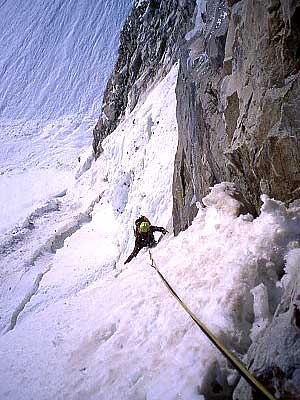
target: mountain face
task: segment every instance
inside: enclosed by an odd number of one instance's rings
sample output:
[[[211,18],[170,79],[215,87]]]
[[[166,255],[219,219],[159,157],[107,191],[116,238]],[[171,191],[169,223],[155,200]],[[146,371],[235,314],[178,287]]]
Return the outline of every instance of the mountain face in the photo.
[[[176,234],[189,226],[196,212],[195,203],[208,193],[209,187],[216,183],[227,180],[235,182],[243,198],[246,210],[256,214],[259,209],[261,192],[288,203],[299,198],[300,132],[299,104],[300,32],[300,2],[288,0],[270,0],[266,3],[249,1],[219,0],[198,2],[190,0],[150,1],[136,1],[132,12],[126,22],[121,35],[118,59],[105,91],[101,116],[95,128],[93,145],[96,156],[101,153],[101,141],[115,129],[127,110],[131,111],[141,97],[154,82],[162,78],[179,58],[180,66],[177,88],[177,118],[179,130],[179,140],[176,158],[173,189],[174,197],[174,230]]]
[[[196,202],[200,201],[214,184],[224,181],[234,182],[237,189],[235,195],[243,205],[240,212],[251,212],[254,216],[259,213],[261,193],[293,206],[293,202],[300,198],[300,89],[300,0],[270,0],[266,1],[250,0],[212,0],[208,1],[178,0],[146,0],[136,2],[122,32],[118,59],[105,92],[101,116],[94,130],[94,150],[96,157],[102,152],[101,141],[116,128],[126,112],[130,112],[151,86],[161,79],[179,58],[180,64],[176,91],[178,132],[179,136],[173,176],[173,225],[175,235],[187,228],[193,220],[197,212]],[[299,369],[294,362],[294,353],[300,349],[296,346],[300,327],[298,306],[292,304],[293,296],[300,291],[299,276],[295,276],[293,287],[279,288],[279,306],[269,326],[257,341],[251,345],[247,355],[247,363],[269,388],[277,387],[278,395],[291,396],[286,398],[299,399]],[[235,398],[252,399],[250,391],[241,384],[237,389]]]

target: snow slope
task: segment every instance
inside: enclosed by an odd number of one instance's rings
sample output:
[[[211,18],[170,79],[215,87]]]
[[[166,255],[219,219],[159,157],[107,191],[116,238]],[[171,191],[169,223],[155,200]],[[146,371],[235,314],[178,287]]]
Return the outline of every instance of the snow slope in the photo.
[[[0,85],[1,111],[2,118],[21,120],[46,120],[75,115],[94,115],[98,113],[103,90],[114,61],[118,42],[120,28],[133,1],[124,1],[112,2],[105,0],[91,0],[87,2],[80,0],[67,1],[55,0],[51,1],[43,0],[37,0],[33,2],[18,0],[7,0],[1,2],[0,7],[1,24],[0,29],[1,40],[0,49],[1,53],[0,68],[2,80]]]
[[[149,253],[144,249],[130,264],[122,265],[134,245],[132,226],[137,215],[146,214],[153,224],[165,226],[171,231],[173,165],[177,142],[175,85],[178,69],[176,65],[166,78],[151,91],[148,95],[103,143],[104,151],[95,163],[91,158],[91,148],[82,155],[75,181],[58,197],[53,197],[29,216],[19,228],[4,235],[1,242],[1,277],[0,398],[13,400],[46,399],[146,399],[204,399],[203,392],[208,393],[226,380],[232,384],[237,376],[170,295],[149,263]],[[238,202],[233,199],[234,187],[228,182],[215,186],[203,201],[206,207],[199,206],[198,214],[190,228],[175,237],[170,233],[151,251],[159,268],[187,304],[232,351],[241,357],[253,339],[261,333],[280,300],[281,286],[293,281],[293,274],[299,264],[300,210],[297,206],[288,210],[280,202],[264,197],[260,216],[255,219],[250,215],[237,216]],[[286,259],[288,267],[284,282],[280,282],[280,275]]]
[[[72,169],[78,165],[78,156],[86,146],[90,146],[92,139],[92,130],[99,115],[102,95],[116,56],[120,29],[132,4],[132,0],[122,0],[115,2],[105,0],[73,1],[49,0],[26,1],[20,0],[0,1],[0,33],[1,37],[0,52],[0,198],[1,205],[0,214],[1,227],[0,235],[20,222],[41,203],[45,202],[49,196],[58,194],[65,189],[73,178]]]

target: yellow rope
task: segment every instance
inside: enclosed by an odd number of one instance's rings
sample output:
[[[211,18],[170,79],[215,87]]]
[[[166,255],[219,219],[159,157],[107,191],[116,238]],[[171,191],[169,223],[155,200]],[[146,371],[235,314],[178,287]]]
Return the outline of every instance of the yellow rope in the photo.
[[[180,298],[161,273],[157,267],[151,253],[149,249],[149,254],[151,262],[151,265],[156,271],[170,292],[176,299],[184,309],[190,316],[202,331],[209,339],[234,366],[251,386],[261,393],[267,399],[272,400],[276,400],[274,396],[255,378],[235,356],[226,349],[223,345],[217,338],[197,317],[186,305]]]

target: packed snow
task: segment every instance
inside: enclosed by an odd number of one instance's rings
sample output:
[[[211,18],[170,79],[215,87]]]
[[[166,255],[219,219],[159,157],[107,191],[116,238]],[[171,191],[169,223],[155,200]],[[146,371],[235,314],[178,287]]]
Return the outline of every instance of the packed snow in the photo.
[[[13,400],[48,399],[146,399],[205,399],[203,393],[211,391],[215,384],[234,383],[237,375],[169,293],[150,263],[148,250],[144,249],[127,265],[122,264],[134,247],[133,222],[141,214],[147,215],[153,224],[165,227],[170,231],[151,252],[157,266],[180,296],[196,314],[220,339],[228,348],[241,358],[250,344],[261,333],[279,304],[282,288],[292,281],[300,260],[300,208],[295,205],[289,209],[277,201],[263,196],[260,216],[238,215],[239,203],[235,198],[235,187],[227,181],[214,186],[205,198],[192,225],[175,238],[172,233],[172,189],[173,167],[177,143],[176,105],[175,90],[178,68],[177,64],[171,71],[103,142],[103,152],[95,163],[90,146],[85,149],[66,191],[49,198],[39,207],[30,212],[20,225],[1,236],[1,277],[0,398]],[[35,176],[27,183],[34,186]]]

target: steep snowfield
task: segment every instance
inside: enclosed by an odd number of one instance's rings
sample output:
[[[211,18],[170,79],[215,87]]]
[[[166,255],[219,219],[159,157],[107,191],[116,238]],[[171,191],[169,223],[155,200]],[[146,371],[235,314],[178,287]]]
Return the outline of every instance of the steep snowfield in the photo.
[[[34,121],[46,120],[69,116],[75,118],[79,113],[82,117],[99,113],[99,104],[105,84],[113,64],[118,43],[120,28],[133,1],[125,0],[114,2],[103,0],[90,0],[86,2],[79,0],[68,2],[57,0],[50,1],[44,0],[37,0],[33,2],[25,2],[21,0],[7,0],[1,2],[0,7],[1,22],[0,29],[1,39],[0,48],[1,52],[0,69],[1,82],[0,86],[1,106],[1,117],[9,120]],[[78,117],[77,122],[81,122]]]
[[[20,227],[2,236],[1,277],[0,398],[13,400],[46,399],[145,399],[150,400],[201,399],[203,390],[207,392],[225,379],[233,383],[236,375],[171,296],[150,264],[148,251],[143,249],[131,263],[122,265],[134,245],[132,224],[141,213],[147,215],[153,224],[165,226],[171,231],[172,196],[171,191],[174,158],[177,142],[175,86],[178,69],[176,65],[171,72],[119,126],[103,143],[104,151],[96,163],[92,160],[90,147],[82,155],[75,182],[70,184],[67,192],[51,199],[29,216]],[[261,214],[254,220],[251,215],[237,216],[238,202],[231,197],[234,187],[228,182],[215,186],[203,201],[206,207],[201,207],[191,227],[174,238],[170,233],[151,251],[157,265],[186,303],[230,349],[240,356],[261,332],[280,300],[281,286],[292,282],[294,272],[299,264],[300,209],[296,207],[287,210],[282,204],[264,196]],[[288,263],[287,274],[281,283],[279,278],[285,258]]]
[[[25,1],[21,0],[0,1],[0,49],[1,53],[0,64],[0,217],[1,224],[0,234],[18,223],[51,195],[56,195],[66,188],[73,177],[71,171],[78,163],[78,157],[84,147],[92,142],[92,130],[98,117],[103,92],[116,56],[120,28],[132,4],[132,0],[122,0],[115,2],[104,0],[74,1],[48,0]]]

